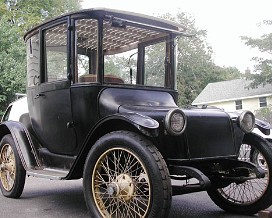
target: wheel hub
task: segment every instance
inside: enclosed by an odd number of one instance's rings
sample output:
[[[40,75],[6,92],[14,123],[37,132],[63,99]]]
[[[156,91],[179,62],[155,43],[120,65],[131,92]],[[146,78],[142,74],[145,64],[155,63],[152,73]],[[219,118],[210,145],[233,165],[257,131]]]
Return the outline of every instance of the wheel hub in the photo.
[[[110,196],[118,196],[120,191],[118,184],[115,182],[113,182],[109,184],[107,188],[107,191]]]
[[[120,174],[120,175],[116,177],[115,181],[112,182],[108,185],[107,190],[108,194],[111,196],[115,196],[119,198],[121,198],[126,201],[129,201],[133,196],[133,194],[135,190],[135,186],[132,179],[129,175],[125,174]]]
[[[11,145],[5,144],[1,150],[0,157],[0,176],[1,182],[5,190],[10,191],[14,185],[16,168],[15,165],[15,159],[14,154],[10,146]]]
[[[261,154],[259,153],[257,157],[257,162],[258,164],[262,169],[267,171],[267,165],[265,160]]]

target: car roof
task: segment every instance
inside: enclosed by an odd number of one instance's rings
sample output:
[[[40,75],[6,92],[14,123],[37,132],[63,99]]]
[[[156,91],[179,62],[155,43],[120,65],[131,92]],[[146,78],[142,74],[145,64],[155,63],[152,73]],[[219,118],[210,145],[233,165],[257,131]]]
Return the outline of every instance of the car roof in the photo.
[[[125,21],[134,23],[134,25],[144,25],[148,28],[154,28],[163,30],[174,34],[179,35],[192,36],[186,32],[186,28],[182,25],[172,21],[166,20],[152,16],[131,12],[111,9],[105,8],[91,8],[89,9],[80,10],[78,11],[65,14],[64,14],[53,19],[47,21],[35,27],[30,30],[25,34],[24,39],[27,40],[28,36],[29,35],[34,31],[36,31],[41,27],[48,25],[54,21],[63,19],[69,16],[76,18],[81,18],[79,17],[85,16],[85,18],[94,18],[98,19],[99,18],[112,17]]]

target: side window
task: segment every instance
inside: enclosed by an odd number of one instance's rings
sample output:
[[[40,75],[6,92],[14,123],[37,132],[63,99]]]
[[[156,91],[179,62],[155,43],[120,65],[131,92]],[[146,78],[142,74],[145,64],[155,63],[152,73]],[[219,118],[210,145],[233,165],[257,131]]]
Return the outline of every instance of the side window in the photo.
[[[144,84],[148,86],[156,86],[163,87],[165,82],[165,64],[166,46],[165,42],[161,42],[153,45],[146,46],[145,49],[145,77]]]
[[[67,25],[66,23],[54,27],[45,31],[45,57],[46,63],[45,70],[46,72],[45,81],[48,82],[67,79]]]
[[[40,46],[39,39],[39,34],[36,34],[29,38],[26,43],[27,49],[27,86],[29,87],[34,86],[39,84],[40,70],[40,51],[39,44]]]
[[[75,21],[76,29],[75,35],[76,41],[76,52],[75,75],[75,82],[97,82],[97,71],[96,67],[97,63],[97,39],[98,27],[97,20],[87,19],[80,19]]]

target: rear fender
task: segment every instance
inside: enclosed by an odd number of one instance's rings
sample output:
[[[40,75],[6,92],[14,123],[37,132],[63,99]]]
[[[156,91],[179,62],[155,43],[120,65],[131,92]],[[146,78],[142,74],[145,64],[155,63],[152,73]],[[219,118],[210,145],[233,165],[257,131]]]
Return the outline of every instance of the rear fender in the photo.
[[[22,163],[25,169],[26,170],[35,168],[39,166],[40,165],[36,153],[31,137],[28,131],[22,123],[14,121],[7,121],[0,124],[0,141],[7,134],[11,134],[13,139],[19,155]]]

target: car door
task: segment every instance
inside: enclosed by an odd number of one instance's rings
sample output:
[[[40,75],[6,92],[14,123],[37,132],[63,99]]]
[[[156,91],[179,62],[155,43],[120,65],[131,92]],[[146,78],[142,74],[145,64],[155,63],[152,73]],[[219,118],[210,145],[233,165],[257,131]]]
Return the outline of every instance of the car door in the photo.
[[[33,107],[31,116],[32,120],[32,124],[37,135],[44,147],[48,148],[49,152],[60,154],[74,155],[76,148],[76,135],[73,126],[73,121],[71,108],[70,85],[70,80],[68,80],[68,52],[67,40],[68,36],[67,23],[63,22],[55,25],[55,26],[42,30],[42,43],[41,50],[42,48],[41,57],[42,55],[41,64],[42,63],[40,84],[35,86],[35,96],[32,100]]]

